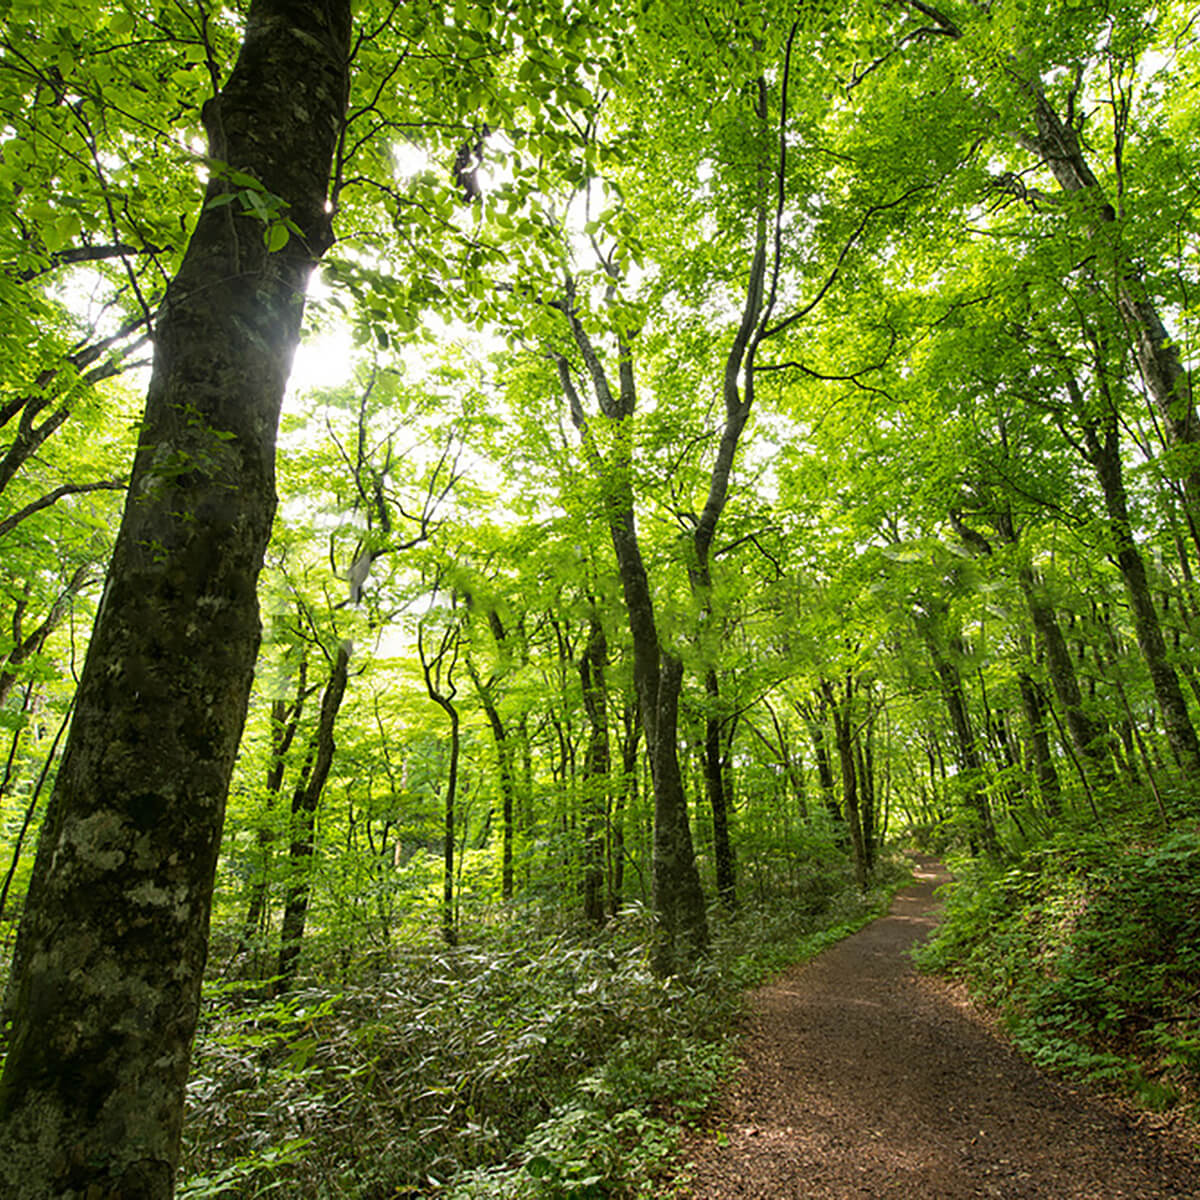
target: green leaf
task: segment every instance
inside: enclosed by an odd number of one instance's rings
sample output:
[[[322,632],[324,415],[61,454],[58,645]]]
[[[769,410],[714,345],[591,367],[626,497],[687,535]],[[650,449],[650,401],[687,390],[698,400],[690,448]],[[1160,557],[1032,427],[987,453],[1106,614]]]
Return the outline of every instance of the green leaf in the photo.
[[[290,232],[286,224],[282,222],[276,222],[268,227],[264,232],[264,241],[269,252],[274,253],[283,249],[288,243],[290,239]]]
[[[544,1155],[537,1155],[529,1160],[526,1164],[526,1172],[535,1178],[546,1179],[554,1173],[553,1163]]]

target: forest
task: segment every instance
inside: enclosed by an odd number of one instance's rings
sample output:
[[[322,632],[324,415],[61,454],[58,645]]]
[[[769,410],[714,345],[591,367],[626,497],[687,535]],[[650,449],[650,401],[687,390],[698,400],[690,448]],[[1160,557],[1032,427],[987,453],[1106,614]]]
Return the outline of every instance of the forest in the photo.
[[[1200,1110],[1200,427],[1193,387],[1200,274],[1200,9],[1174,0],[856,0],[848,6],[790,0],[0,0],[0,985],[0,1190],[14,1197],[523,1197],[664,1195],[683,1128],[701,1119],[729,1072],[742,990],[871,920],[907,875],[903,846],[942,855],[957,878],[923,968],[962,976],[1036,1062],[1194,1122]]]

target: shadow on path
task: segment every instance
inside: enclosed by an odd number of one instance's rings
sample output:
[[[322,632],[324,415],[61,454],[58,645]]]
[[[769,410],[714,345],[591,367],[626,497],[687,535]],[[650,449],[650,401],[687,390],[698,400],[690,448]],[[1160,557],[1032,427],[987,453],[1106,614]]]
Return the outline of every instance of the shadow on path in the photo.
[[[1187,1200],[1200,1197],[1200,1156],[1182,1140],[1137,1126],[1130,1117],[1045,1078],[986,1026],[950,984],[916,974],[907,951],[933,930],[941,914],[933,893],[949,876],[938,861],[915,855],[915,882],[898,893],[888,914],[752,995],[742,1069],[731,1088],[722,1113],[727,1145],[708,1138],[690,1147],[694,1168],[691,1195],[700,1200],[751,1197],[767,1200],[960,1200],[989,1197],[1017,1200]]]

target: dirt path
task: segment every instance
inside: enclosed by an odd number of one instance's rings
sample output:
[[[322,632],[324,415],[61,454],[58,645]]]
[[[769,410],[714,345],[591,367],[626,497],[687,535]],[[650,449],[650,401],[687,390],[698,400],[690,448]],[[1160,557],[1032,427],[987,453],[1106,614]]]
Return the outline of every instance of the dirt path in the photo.
[[[753,995],[744,1064],[720,1115],[723,1137],[707,1137],[690,1147],[692,1196],[699,1200],[752,1197],[764,1200],[963,1200],[982,1197],[1053,1200],[1183,1200],[1200,1196],[1200,1153],[1177,1137],[1136,1124],[1133,1118],[1045,1078],[995,1035],[953,987],[915,974],[905,951],[937,923],[933,889],[948,877],[933,859],[919,859],[917,883],[900,892],[888,915]]]

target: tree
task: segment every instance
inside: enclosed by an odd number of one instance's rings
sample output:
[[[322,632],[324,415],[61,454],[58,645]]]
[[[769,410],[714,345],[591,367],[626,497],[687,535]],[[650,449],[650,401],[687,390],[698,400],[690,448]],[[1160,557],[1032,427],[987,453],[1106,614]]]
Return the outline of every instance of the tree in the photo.
[[[428,696],[446,715],[450,723],[449,761],[444,790],[443,863],[441,924],[443,941],[448,945],[456,945],[458,938],[455,904],[455,848],[461,817],[456,811],[459,793],[461,746],[461,716],[456,704],[457,686],[453,676],[464,640],[458,614],[453,612],[454,600],[452,596],[450,616],[437,640],[436,649],[426,650],[426,622],[422,621],[418,628],[418,653]],[[438,597],[436,582],[433,589],[433,601]]]
[[[255,589],[274,510],[274,440],[280,403],[297,341],[309,273],[332,239],[326,191],[348,95],[351,7],[342,0],[252,0],[237,64],[204,111],[212,164],[205,205],[156,323],[154,368],[127,502],[61,768],[42,832],[15,958],[11,1044],[0,1086],[0,1180],[11,1197],[94,1194],[169,1197],[173,1191],[188,1061],[195,1025],[226,792],[244,717],[260,630]]]

